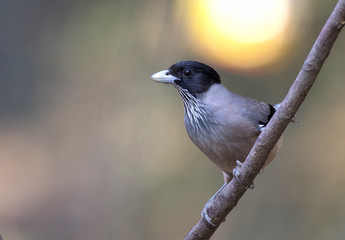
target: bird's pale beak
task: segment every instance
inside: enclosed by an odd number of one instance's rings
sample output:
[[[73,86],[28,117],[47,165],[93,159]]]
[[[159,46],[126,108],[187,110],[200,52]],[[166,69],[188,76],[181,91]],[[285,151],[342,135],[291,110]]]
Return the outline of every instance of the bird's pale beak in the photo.
[[[159,72],[158,72],[152,75],[151,78],[152,80],[163,83],[167,83],[171,84],[174,83],[175,80],[180,80],[180,79],[174,76],[169,73],[169,70],[164,70]]]

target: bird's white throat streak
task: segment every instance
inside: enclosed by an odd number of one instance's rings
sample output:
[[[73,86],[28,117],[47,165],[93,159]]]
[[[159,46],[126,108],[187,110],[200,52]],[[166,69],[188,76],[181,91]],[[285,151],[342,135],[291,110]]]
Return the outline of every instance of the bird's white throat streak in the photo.
[[[213,128],[217,122],[211,118],[206,107],[200,100],[196,98],[192,95],[185,89],[175,84],[173,84],[178,91],[183,101],[185,114],[186,128],[191,127],[190,131],[191,129],[194,133],[205,135],[213,131]]]

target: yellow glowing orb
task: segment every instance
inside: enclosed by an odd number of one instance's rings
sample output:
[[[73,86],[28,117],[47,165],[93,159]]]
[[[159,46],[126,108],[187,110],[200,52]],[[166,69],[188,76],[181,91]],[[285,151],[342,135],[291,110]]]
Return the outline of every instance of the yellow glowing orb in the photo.
[[[190,36],[191,43],[205,56],[221,65],[244,69],[255,68],[266,64],[272,61],[278,56],[287,37],[287,28],[290,18],[290,4],[289,0],[180,0],[178,6],[179,13],[183,13],[186,29]]]

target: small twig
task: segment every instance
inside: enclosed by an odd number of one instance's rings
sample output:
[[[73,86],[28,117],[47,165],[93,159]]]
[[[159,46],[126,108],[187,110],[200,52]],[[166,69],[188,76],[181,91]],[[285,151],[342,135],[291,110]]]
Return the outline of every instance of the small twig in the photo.
[[[242,184],[240,184],[234,179],[214,198],[208,209],[208,214],[215,226],[211,226],[205,220],[201,219],[186,236],[184,240],[202,240],[209,239],[213,234],[225,218],[228,213],[234,208],[247,189],[242,186],[249,186],[259,172],[272,149],[280,137],[287,126],[291,121],[311,88],[338,35],[345,23],[345,0],[339,0],[328,20],[323,28],[303,65],[294,83],[279,108],[263,131],[259,136],[251,151],[239,171]]]

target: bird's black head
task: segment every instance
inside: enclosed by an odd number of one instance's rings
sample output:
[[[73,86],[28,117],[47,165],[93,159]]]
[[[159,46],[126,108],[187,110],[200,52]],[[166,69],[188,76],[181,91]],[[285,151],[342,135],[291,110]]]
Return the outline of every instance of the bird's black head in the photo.
[[[221,83],[220,77],[214,69],[207,65],[199,62],[193,61],[182,61],[173,65],[167,70],[162,71],[157,73],[152,76],[152,79],[156,81],[168,83],[175,84],[186,90],[194,96],[201,94],[207,91],[213,84],[217,84]]]

